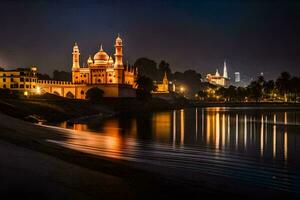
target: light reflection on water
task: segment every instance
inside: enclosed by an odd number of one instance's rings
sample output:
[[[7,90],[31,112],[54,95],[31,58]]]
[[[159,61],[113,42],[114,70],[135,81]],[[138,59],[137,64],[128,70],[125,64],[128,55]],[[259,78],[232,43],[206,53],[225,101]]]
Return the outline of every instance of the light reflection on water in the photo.
[[[300,160],[300,112],[288,110],[268,110],[245,108],[195,108],[153,113],[140,117],[120,117],[99,122],[94,120],[87,124],[79,124],[69,125],[65,122],[58,125],[59,127],[72,129],[77,131],[64,131],[69,136],[67,141],[51,141],[70,148],[93,154],[114,158],[184,169],[231,177],[241,180],[277,189],[293,191],[299,190],[300,181],[298,172]]]

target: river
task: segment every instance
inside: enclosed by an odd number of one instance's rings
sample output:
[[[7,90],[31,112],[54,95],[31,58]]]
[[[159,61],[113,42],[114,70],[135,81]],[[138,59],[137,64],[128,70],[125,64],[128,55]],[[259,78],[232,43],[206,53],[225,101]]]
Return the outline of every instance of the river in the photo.
[[[300,109],[248,107],[212,107],[210,108],[193,108],[178,110],[149,113],[137,117],[127,116],[121,116],[101,121],[93,120],[86,124],[76,124],[70,125],[65,122],[55,125],[62,128],[69,138],[65,141],[50,141],[76,150],[96,155],[136,162],[150,166],[167,167],[180,170],[184,177],[184,172],[192,172],[192,174],[202,173],[220,176],[281,191],[299,192],[300,188]],[[187,178],[192,179],[193,175]]]

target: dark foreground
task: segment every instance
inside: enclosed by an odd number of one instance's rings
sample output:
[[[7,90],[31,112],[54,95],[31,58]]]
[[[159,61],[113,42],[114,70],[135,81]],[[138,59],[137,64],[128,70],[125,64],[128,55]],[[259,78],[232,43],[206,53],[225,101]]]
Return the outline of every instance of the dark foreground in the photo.
[[[103,198],[116,199],[131,199],[178,198],[201,199],[199,198],[214,199],[220,197],[229,197],[235,199],[269,199],[277,197],[288,198],[296,198],[293,194],[275,191],[252,185],[242,184],[238,182],[222,177],[203,174],[188,174],[196,176],[198,181],[192,182],[188,182],[183,179],[178,178],[176,171],[168,167],[158,170],[154,170],[150,167],[133,162],[104,158],[100,156],[91,155],[69,149],[47,142],[47,140],[62,140],[66,139],[64,135],[54,129],[39,126],[0,114],[1,141],[0,143],[1,169],[0,167],[1,196],[9,198],[21,195],[22,199],[99,199]]]

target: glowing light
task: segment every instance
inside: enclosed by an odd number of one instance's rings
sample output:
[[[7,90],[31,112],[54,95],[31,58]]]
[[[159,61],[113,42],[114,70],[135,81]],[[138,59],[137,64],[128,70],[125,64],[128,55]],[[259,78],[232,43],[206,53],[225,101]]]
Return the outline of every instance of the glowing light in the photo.
[[[180,88],[180,92],[184,92],[185,90],[185,89],[182,85]]]
[[[24,96],[28,97],[26,96],[28,96],[28,91],[24,91]]]
[[[41,94],[41,88],[38,86],[36,89],[36,93],[39,94]]]

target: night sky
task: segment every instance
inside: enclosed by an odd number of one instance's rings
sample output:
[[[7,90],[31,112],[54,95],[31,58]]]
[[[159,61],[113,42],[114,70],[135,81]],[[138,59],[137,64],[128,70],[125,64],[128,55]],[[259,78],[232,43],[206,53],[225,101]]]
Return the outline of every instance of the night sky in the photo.
[[[172,1],[168,0],[130,1],[123,0],[117,1],[98,1],[94,0],[78,1],[59,1],[51,0],[37,1],[1,0],[0,5],[0,65],[9,68],[22,67],[37,65],[42,73],[52,74],[53,69],[70,70],[72,62],[71,52],[74,42],[78,42],[81,53],[81,63],[85,62],[89,54],[94,55],[99,49],[102,43],[105,51],[110,54],[114,53],[113,44],[116,36],[119,32],[124,42],[124,64],[127,60],[133,64],[138,57],[147,57],[158,62],[163,59],[170,63],[171,69],[182,71],[189,69],[194,69],[203,74],[210,72],[215,72],[216,68],[222,69],[224,58],[228,63],[228,70],[231,77],[235,71],[240,71],[243,78],[255,77],[263,71],[267,79],[276,77],[281,71],[286,70],[295,75],[300,75],[300,1],[275,1],[218,0]]]

